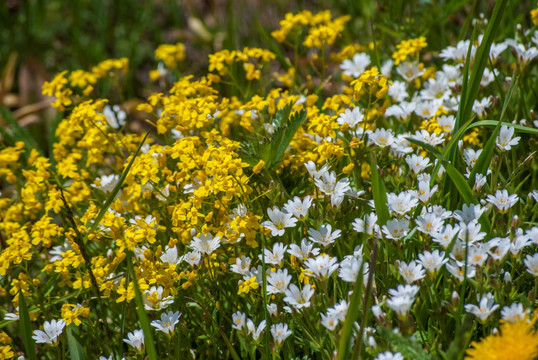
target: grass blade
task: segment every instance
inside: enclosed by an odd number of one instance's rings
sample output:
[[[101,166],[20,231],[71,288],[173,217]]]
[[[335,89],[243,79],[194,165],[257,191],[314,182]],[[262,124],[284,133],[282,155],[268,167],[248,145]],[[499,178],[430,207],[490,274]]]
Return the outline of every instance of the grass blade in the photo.
[[[378,217],[378,222],[379,226],[383,226],[390,218],[389,211],[387,203],[387,195],[385,187],[383,180],[380,175],[374,155],[370,153],[370,162],[372,177],[372,192],[374,200],[376,210]]]
[[[26,302],[25,297],[22,291],[19,291],[19,307],[20,325],[22,338],[25,349],[25,353],[28,358],[32,360],[36,360],[37,358],[34,342],[32,336],[32,330],[28,308]]]
[[[152,130],[148,131],[137,149],[128,165],[123,172],[118,181],[118,182],[112,191],[110,195],[103,206],[99,212],[90,229],[86,233],[83,239],[83,243],[87,242],[89,235],[93,233],[108,210],[110,206],[114,200],[127,176],[134,161],[138,155],[149,134]]]
[[[158,358],[156,351],[151,328],[148,316],[146,312],[145,312],[143,299],[138,284],[135,272],[134,271],[132,263],[132,255],[130,254],[127,259],[128,270],[133,282],[135,293],[135,299],[136,309],[137,315],[144,333],[144,347],[148,356],[150,360],[157,360]]]
[[[78,328],[74,325],[71,325],[67,327],[67,336],[69,352],[72,360],[85,360],[85,356],[84,351],[80,343],[75,336],[74,332],[78,332]]]

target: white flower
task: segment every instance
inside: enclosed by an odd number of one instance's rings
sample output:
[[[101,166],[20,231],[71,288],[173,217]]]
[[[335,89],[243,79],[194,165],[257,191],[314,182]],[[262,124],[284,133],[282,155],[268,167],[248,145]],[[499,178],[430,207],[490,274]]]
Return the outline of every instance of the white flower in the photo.
[[[512,138],[514,134],[514,128],[506,126],[507,125],[502,125],[500,129],[498,137],[496,139],[496,146],[502,151],[506,151],[510,150],[512,146],[518,145],[520,137]]]
[[[442,228],[444,224],[444,220],[433,213],[427,213],[417,217],[415,221],[419,231],[420,231],[428,235],[432,233],[437,232]]]
[[[44,331],[40,330],[34,330],[32,338],[38,343],[42,343],[55,344],[63,331],[64,327],[65,327],[66,323],[63,319],[59,320],[54,319],[49,322],[45,320],[43,327]]]
[[[309,307],[311,303],[310,302],[310,298],[314,295],[314,290],[310,284],[305,284],[301,290],[294,284],[290,284],[289,288],[285,290],[285,296],[283,300],[291,306],[292,306],[296,309],[300,309],[304,307]]]
[[[167,307],[174,302],[173,297],[169,296],[163,297],[164,288],[161,286],[155,287],[157,286],[153,286],[149,289],[145,290],[143,295],[144,305],[145,310],[161,310]]]
[[[267,277],[267,293],[269,294],[284,293],[290,282],[292,277],[288,273],[287,269],[280,269],[275,272],[270,273]]]
[[[109,175],[105,175],[95,180],[99,180],[100,185],[98,185],[92,184],[91,186],[95,188],[99,189],[106,193],[111,193],[114,188],[118,182],[120,177],[118,174],[113,174]]]
[[[259,324],[257,328],[254,323],[251,319],[248,319],[247,324],[247,329],[248,333],[252,335],[253,338],[256,342],[260,336],[262,331],[265,329],[266,325],[266,320],[262,320]]]
[[[233,328],[237,330],[241,330],[245,327],[246,321],[246,314],[239,311],[238,311],[232,314],[232,323],[233,321],[232,328]]]
[[[378,235],[380,231],[379,225],[377,225],[377,213],[370,213],[365,216],[364,219],[356,218],[352,224],[353,230],[359,233],[365,233],[368,235],[373,235],[375,231]]]
[[[473,204],[469,205],[464,204],[461,210],[456,210],[454,213],[454,218],[467,224],[475,220],[478,220],[485,210],[485,208],[480,207],[480,205]]]
[[[518,255],[525,247],[530,245],[531,241],[528,236],[523,234],[522,230],[518,228],[516,231],[514,239],[510,243],[510,247],[509,251],[514,257]]]
[[[386,109],[384,116],[386,117],[393,116],[401,120],[407,119],[414,111],[417,105],[413,102],[408,102],[402,101],[398,104],[396,104],[391,106]]]
[[[476,275],[476,271],[475,267],[470,264],[467,264],[467,271],[465,274],[465,263],[458,261],[453,260],[453,261],[448,262],[446,265],[447,270],[459,281],[462,281],[466,274],[466,278],[472,278]]]
[[[433,194],[437,191],[438,187],[436,184],[433,188],[430,188],[430,184],[429,177],[428,175],[428,180],[424,180],[420,179],[418,184],[417,197],[421,202],[426,203],[427,203]]]
[[[322,192],[327,195],[330,195],[331,201],[332,206],[338,207],[343,200],[345,193],[351,189],[347,178],[344,178],[336,182],[336,176],[335,172],[328,172],[328,171],[322,174],[321,178],[315,179],[315,184],[319,189]]]
[[[285,244],[278,242],[273,245],[273,250],[265,249],[264,252],[264,259],[266,263],[280,266],[284,259],[284,255],[287,249],[287,245],[283,245]],[[262,255],[260,253],[259,257],[261,261]]]
[[[456,224],[453,226],[449,224],[447,224],[440,230],[431,234],[433,241],[439,243],[443,248],[447,248],[448,246],[455,236],[457,236],[460,230],[459,226]]]
[[[377,129],[369,134],[369,143],[373,143],[378,146],[382,148],[384,148],[391,145],[394,141],[395,140],[393,131],[390,129],[386,130],[388,129],[377,128]]]
[[[416,107],[415,108],[415,114],[422,118],[423,119],[430,119],[435,116],[435,115],[439,109],[442,104],[442,100],[440,101],[436,99],[437,100],[429,101],[424,101],[417,103]]]
[[[405,61],[399,64],[396,69],[397,73],[403,77],[405,81],[410,82],[420,76],[425,72],[425,69],[421,67],[418,61],[409,62]]]
[[[356,53],[351,60],[344,60],[340,66],[340,68],[344,74],[351,77],[358,78],[365,70],[371,61],[369,56],[365,53]]]
[[[529,309],[524,309],[523,305],[519,303],[514,303],[509,306],[505,306],[501,311],[501,316],[503,320],[511,323],[516,322],[523,321],[529,313]]]
[[[321,314],[321,324],[330,331],[332,331],[335,329],[339,322],[339,320],[336,314],[334,313],[329,313],[329,312],[326,314]]]
[[[474,166],[476,162],[482,151],[482,149],[475,151],[472,149],[465,149],[464,152],[464,158],[467,165],[471,170]]]
[[[373,360],[404,360],[404,358],[402,354],[398,352],[397,353],[393,353],[389,351],[387,351],[383,353],[379,353],[375,359]]]
[[[411,136],[411,138],[423,142],[432,146],[435,146],[440,144],[444,142],[444,136],[445,135],[441,134],[438,135],[434,133],[430,134],[428,131],[424,130],[419,130],[421,131],[416,131],[414,135]]]
[[[306,270],[310,273],[317,277],[321,278],[325,278],[329,276],[338,269],[338,263],[335,257],[331,258],[328,254],[325,254],[309,259],[305,262]]]
[[[220,235],[213,238],[212,234],[208,233],[209,234],[201,234],[197,237],[194,237],[190,244],[190,247],[199,252],[203,254],[211,255],[216,249],[220,247]]]
[[[400,317],[406,317],[409,312],[414,301],[414,297],[406,295],[402,296],[394,296],[390,298],[386,301],[388,307],[394,311]]]
[[[473,314],[478,317],[481,322],[485,322],[487,319],[499,306],[498,304],[494,304],[494,298],[492,293],[487,293],[480,299],[479,306],[472,304],[465,304],[465,310]]]
[[[346,282],[350,282],[354,283],[358,278],[360,270],[362,263],[362,257],[350,256],[346,256],[342,262],[340,263],[339,276],[342,280]],[[365,263],[363,267],[363,273],[365,277],[367,277],[368,271],[368,263]],[[367,282],[362,282],[365,284]]]
[[[405,282],[409,284],[419,280],[425,277],[425,272],[423,266],[413,260],[408,264],[404,262],[400,262],[399,267],[399,271]]]
[[[301,219],[306,217],[309,209],[312,204],[312,200],[313,200],[311,196],[306,196],[302,201],[299,197],[295,196],[293,200],[289,200],[283,207],[285,211],[289,214],[291,214],[297,218]]]
[[[279,323],[277,324],[273,324],[271,327],[271,333],[273,337],[278,344],[280,344],[288,337],[292,334],[292,331],[288,329],[288,325],[285,323]]]
[[[455,117],[452,115],[441,115],[437,120],[437,124],[442,128],[444,132],[448,133],[452,133],[455,123]]]
[[[474,243],[483,240],[487,233],[480,231],[481,225],[477,220],[473,220],[467,224],[460,223],[460,230],[458,234],[458,238],[464,242],[466,241],[470,243]]]
[[[336,239],[340,237],[341,233],[339,229],[332,232],[332,228],[330,224],[320,226],[319,231],[313,229],[309,229],[308,232],[310,236],[309,239],[316,243],[323,245],[325,247],[333,243]]]
[[[307,260],[310,256],[311,255],[316,256],[318,255],[320,250],[317,248],[313,248],[313,243],[312,243],[305,239],[302,239],[300,248],[298,245],[294,244],[290,244],[290,248],[286,251],[290,254],[296,257],[300,260],[303,261]]]
[[[388,205],[390,210],[400,215],[404,215],[405,214],[418,205],[418,200],[413,193],[408,191],[404,191],[397,195],[393,193],[387,194],[387,199]]]
[[[127,339],[123,339],[124,341],[125,342],[133,347],[138,351],[142,350],[144,346],[144,333],[142,329],[138,329],[128,333],[128,337]]]
[[[418,255],[419,261],[426,270],[430,273],[435,274],[441,267],[444,264],[448,261],[448,258],[445,258],[445,253],[438,250],[434,250],[433,252],[425,251],[421,254]]]
[[[251,258],[250,258],[243,255],[240,257],[236,258],[236,263],[230,266],[230,270],[235,273],[243,275],[247,274],[250,270]]]
[[[293,214],[289,214],[281,211],[275,206],[272,208],[274,209],[268,208],[268,215],[271,221],[264,221],[261,225],[271,230],[271,236],[280,236],[284,235],[285,229],[287,227],[293,227],[296,225],[297,219],[293,217]]]
[[[356,107],[351,110],[350,109],[346,109],[343,113],[341,113],[337,119],[337,123],[341,126],[346,125],[351,129],[353,129],[360,123],[364,120],[364,116],[361,111],[359,107]]]
[[[517,203],[519,199],[516,194],[508,195],[508,190],[497,190],[494,195],[488,195],[486,200],[496,206],[498,210],[502,213],[507,212],[511,207]]]
[[[409,221],[406,219],[394,219],[389,221],[382,227],[382,231],[388,239],[399,240],[405,236],[406,236],[409,229]]]
[[[176,246],[170,248],[167,247],[164,253],[161,255],[160,260],[163,262],[173,265],[178,265],[183,260],[183,256],[178,256],[178,250]]]
[[[395,101],[397,102],[401,102],[402,101],[409,96],[406,90],[407,90],[407,85],[405,82],[397,81],[393,81],[391,85],[389,85],[388,95]]]
[[[489,248],[488,252],[491,257],[496,261],[501,261],[505,257],[508,252],[510,248],[510,239],[506,237],[507,238],[503,238],[497,237],[488,241],[488,248]]]
[[[195,266],[199,264],[201,260],[201,253],[198,251],[193,251],[185,254],[184,260],[192,266]]]
[[[171,334],[174,330],[175,326],[179,321],[182,314],[178,311],[174,312],[170,311],[170,312],[161,314],[161,320],[155,320],[151,322],[151,325],[155,327],[157,330],[162,332],[166,334]]]
[[[327,309],[327,314],[333,315],[337,317],[339,321],[344,321],[346,317],[348,309],[348,305],[346,301],[345,300],[341,300],[341,301],[335,304],[334,307],[330,308]]]
[[[329,166],[325,165],[318,171],[314,162],[310,161],[304,164],[311,177],[315,179],[321,178],[321,176],[329,171]]]
[[[103,110],[103,115],[105,115],[108,125],[115,129],[118,129],[124,125],[125,125],[125,121],[127,116],[126,112],[122,110],[118,105],[110,106],[111,105],[106,105]]]
[[[481,267],[487,259],[488,255],[489,246],[486,244],[477,243],[468,247],[468,260],[469,264],[479,267]]]
[[[428,167],[432,165],[429,161],[429,158],[425,158],[419,155],[418,155],[413,154],[406,157],[405,160],[411,170],[414,174],[418,174]]]
[[[480,100],[481,101],[475,100],[472,107],[472,111],[478,115],[481,119],[486,113],[486,109],[491,106],[491,102],[489,97],[485,97]]]
[[[527,255],[525,258],[524,263],[527,268],[527,271],[532,275],[536,277],[538,277],[538,253],[533,254],[535,255]]]
[[[414,299],[420,288],[416,285],[400,285],[402,284],[398,285],[396,289],[389,289],[389,293],[391,296],[396,297],[407,296]]]

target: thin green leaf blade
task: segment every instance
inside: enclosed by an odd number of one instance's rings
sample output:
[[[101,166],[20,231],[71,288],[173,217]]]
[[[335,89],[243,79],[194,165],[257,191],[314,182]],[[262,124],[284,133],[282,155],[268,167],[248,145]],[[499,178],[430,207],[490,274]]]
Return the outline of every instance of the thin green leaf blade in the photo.
[[[37,357],[35,349],[34,341],[32,337],[32,330],[29,313],[25,297],[22,291],[19,291],[19,312],[21,333],[23,342],[25,348],[25,352],[26,356],[32,360],[37,360]]]
[[[383,180],[380,175],[374,155],[370,153],[370,162],[372,178],[372,192],[375,206],[378,217],[379,226],[383,226],[390,219],[390,215],[387,203],[387,195],[385,187]]]
[[[85,356],[84,351],[81,344],[77,339],[74,333],[78,331],[77,327],[73,324],[72,324],[67,327],[67,334],[68,346],[71,359],[76,360],[85,360]]]

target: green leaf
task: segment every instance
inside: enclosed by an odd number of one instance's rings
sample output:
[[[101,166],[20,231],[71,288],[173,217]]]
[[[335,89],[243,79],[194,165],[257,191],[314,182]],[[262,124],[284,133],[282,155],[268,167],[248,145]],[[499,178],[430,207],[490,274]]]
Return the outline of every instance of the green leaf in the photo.
[[[424,348],[420,344],[420,343],[412,338],[402,336],[401,334],[394,332],[388,328],[379,326],[377,330],[378,335],[387,343],[389,344],[391,351],[400,352],[406,359],[423,360],[431,360],[433,359],[432,355],[428,354]]]
[[[26,302],[25,297],[22,291],[19,291],[19,312],[21,333],[23,342],[25,349],[25,353],[27,357],[33,360],[37,359],[34,342],[32,336],[32,330],[28,308]]]
[[[511,123],[505,122],[501,122],[500,125],[505,125],[509,127],[513,127],[516,130],[520,132],[538,135],[538,129]],[[470,125],[469,128],[477,127],[481,126],[492,127],[496,127],[499,123],[499,121],[495,120],[481,120]]]
[[[387,202],[387,195],[385,187],[383,180],[380,175],[374,155],[371,152],[370,157],[370,162],[372,178],[372,191],[376,212],[378,216],[378,222],[379,226],[383,226],[390,219],[390,215]]]
[[[145,312],[143,299],[139,287],[132,263],[132,254],[128,254],[127,261],[128,270],[132,280],[134,288],[135,294],[135,298],[136,310],[138,318],[144,333],[144,347],[148,356],[150,360],[157,360],[158,358],[152,333],[152,331],[147,313]]]
[[[85,354],[83,349],[80,343],[76,338],[75,333],[79,334],[78,333],[78,329],[73,323],[67,327],[67,336],[70,358],[74,360],[85,360]]]
[[[138,155],[141,149],[151,130],[146,133],[146,134],[136,151],[128,165],[123,172],[114,188],[105,203],[102,207],[92,225],[83,238],[83,242],[86,243],[90,234],[92,234],[96,229],[112,203],[118,193],[126,178],[134,161]]]
[[[302,111],[294,113],[285,123],[281,125],[281,128],[284,128],[284,133],[276,151],[273,161],[273,165],[277,164],[281,159],[287,149],[293,138],[298,129],[305,120],[306,118],[306,111],[302,109]]]

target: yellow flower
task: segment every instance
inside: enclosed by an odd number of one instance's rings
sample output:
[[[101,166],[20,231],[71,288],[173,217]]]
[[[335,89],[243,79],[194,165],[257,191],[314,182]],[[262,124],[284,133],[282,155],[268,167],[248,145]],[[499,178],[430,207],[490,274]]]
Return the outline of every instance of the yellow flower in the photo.
[[[533,23],[533,24],[538,26],[538,8],[531,10],[530,15],[531,15],[531,19]]]
[[[253,172],[257,174],[260,173],[261,170],[265,164],[266,163],[262,160],[260,160],[257,165],[256,164],[253,168]]]
[[[486,337],[479,342],[471,342],[472,348],[468,350],[466,359],[473,360],[473,359],[486,360],[534,360],[538,355],[538,333],[533,327],[538,317],[534,316],[534,320],[529,322],[525,319],[521,321],[512,323],[505,322],[501,322],[500,331],[496,334],[492,334]]]
[[[181,43],[174,44],[176,45],[170,44],[164,44],[159,46],[155,51],[155,58],[158,60],[162,60],[168,68],[173,69],[177,67],[177,63],[185,59],[185,46]]]
[[[427,46],[426,38],[422,36],[414,39],[404,40],[396,46],[397,50],[392,56],[395,61],[396,66],[401,62],[406,60],[409,55],[418,55],[419,51]]]
[[[242,282],[239,285],[238,295],[244,294],[248,294],[249,293],[251,289],[256,289],[258,288],[258,284],[256,281],[256,277],[254,276]]]

